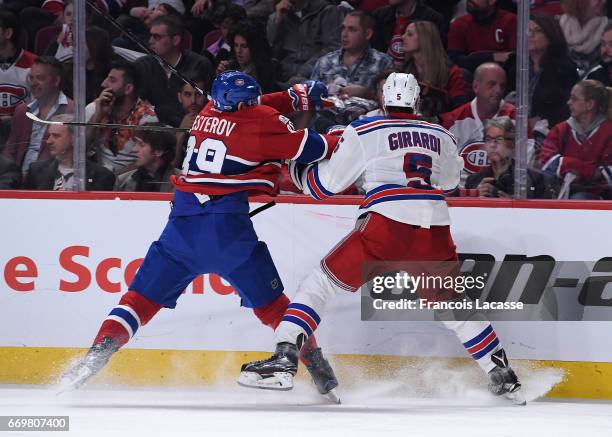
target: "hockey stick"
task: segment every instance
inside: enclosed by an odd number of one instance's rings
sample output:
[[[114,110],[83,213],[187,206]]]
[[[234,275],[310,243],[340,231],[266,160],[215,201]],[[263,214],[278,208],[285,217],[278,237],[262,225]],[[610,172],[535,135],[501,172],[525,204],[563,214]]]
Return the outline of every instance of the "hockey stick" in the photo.
[[[252,217],[272,207],[276,204],[275,201],[271,201],[249,212],[249,217]]]
[[[26,112],[26,116],[34,122],[50,125],[79,126],[109,128],[138,130],[170,132],[188,132],[191,130],[187,128],[178,128],[162,126],[145,126],[121,124],[96,123],[80,122],[70,122],[50,121],[41,119],[30,112]]]
[[[106,12],[97,7],[92,0],[87,0],[87,4],[95,11],[126,36],[146,53],[154,58],[166,68],[187,84],[193,87],[199,94],[204,96],[205,94],[203,90],[199,88],[195,82],[189,79],[176,70],[176,68],[158,55],[148,47],[143,44],[128,30],[118,23],[117,23],[115,19]]]

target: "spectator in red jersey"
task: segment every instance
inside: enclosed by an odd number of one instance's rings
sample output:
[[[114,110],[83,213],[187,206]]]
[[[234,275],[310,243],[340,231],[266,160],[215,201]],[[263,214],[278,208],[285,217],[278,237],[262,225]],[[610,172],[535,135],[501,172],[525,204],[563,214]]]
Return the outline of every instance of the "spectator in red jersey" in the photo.
[[[24,102],[20,103],[15,112],[12,122],[10,134],[3,154],[20,166],[24,175],[28,170],[31,163],[37,160],[48,158],[49,152],[46,141],[47,133],[47,126],[39,123],[34,123],[26,116],[26,112],[30,112],[44,120],[48,120],[55,115],[73,111],[73,102],[66,97],[61,90],[61,79],[62,68],[60,63],[54,57],[37,57],[32,66],[30,80],[33,100],[28,104]]]
[[[404,61],[403,36],[408,25],[413,22],[420,21],[432,21],[436,26],[440,35],[446,35],[447,25],[442,15],[437,12],[433,9],[423,4],[423,0],[389,0],[389,5],[373,12],[376,23],[372,40],[372,47],[391,56],[398,67],[400,67]]]
[[[28,76],[36,55],[17,47],[20,33],[20,23],[14,14],[6,10],[0,9],[0,94],[1,98],[0,103],[0,146],[3,146],[8,135],[12,117],[18,104],[26,100],[29,94],[29,87]]]
[[[442,125],[456,136],[459,154],[464,158],[465,164],[461,176],[462,185],[468,176],[480,172],[490,164],[486,157],[486,149],[483,140],[483,133],[484,123],[488,120],[495,117],[507,116],[512,119],[516,119],[516,110],[515,106],[503,100],[504,91],[506,86],[506,73],[497,63],[484,63],[476,69],[472,85],[475,97],[472,101],[465,104],[448,113],[440,115]]]
[[[467,85],[460,69],[450,61],[444,49],[439,33],[435,24],[428,21],[417,21],[408,25],[403,37],[403,47],[406,61],[402,71],[415,75],[421,86],[421,114],[427,118],[437,117],[441,113],[449,111],[465,103],[468,99],[466,91]]]
[[[542,147],[541,158],[542,169],[554,173],[565,182],[571,183],[569,197],[575,199],[611,199],[612,179],[612,122],[609,117],[609,111],[612,92],[598,81],[584,80],[575,85],[572,89],[568,104],[571,116],[569,119],[558,124],[551,130]]]
[[[498,8],[497,0],[467,0],[467,14],[452,21],[450,25],[448,40],[448,52],[450,57],[457,65],[473,72],[477,66],[485,62],[496,62],[503,63],[507,60],[510,53],[516,49],[517,35],[517,15]]]
[[[587,72],[590,68],[596,64],[599,58],[599,46],[604,32],[608,24],[608,19],[605,15],[604,7],[606,0],[562,0],[562,6],[565,13],[560,17],[559,22],[569,47],[570,56],[578,66],[582,72]]]
[[[573,86],[579,79],[575,63],[569,58],[567,44],[564,38],[563,33],[556,19],[548,15],[533,13],[529,25],[528,47],[531,67],[529,73],[529,124],[531,128],[546,135],[551,127],[561,122],[569,116],[566,102]],[[508,77],[506,93],[515,90],[516,80],[516,56],[512,55],[504,66]]]
[[[596,66],[587,74],[586,79],[597,80],[601,82],[608,87],[612,86],[612,23],[609,23],[604,32],[601,42],[600,55],[601,59],[600,63]]]

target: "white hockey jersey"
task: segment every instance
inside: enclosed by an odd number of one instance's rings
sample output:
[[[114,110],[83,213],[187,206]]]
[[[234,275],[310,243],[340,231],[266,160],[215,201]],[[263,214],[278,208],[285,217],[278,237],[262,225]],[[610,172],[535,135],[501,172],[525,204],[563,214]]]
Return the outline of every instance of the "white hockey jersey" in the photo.
[[[458,185],[464,160],[458,155],[456,139],[450,132],[440,126],[418,120],[413,115],[395,114],[391,116],[376,116],[354,121],[347,127],[330,159],[311,165],[301,178],[304,192],[319,200],[329,197],[344,190],[359,179],[366,194],[360,209],[360,215],[369,212],[376,212],[393,220],[428,228],[434,225],[449,225],[449,215],[444,193],[454,190]]]
[[[448,129],[457,138],[459,153],[464,160],[464,169],[461,176],[461,186],[463,187],[468,176],[472,174],[478,173],[490,167],[490,163],[487,156],[484,141],[484,124],[477,113],[476,98],[470,102],[463,105],[448,113],[440,115],[442,126]],[[516,119],[516,108],[512,105],[501,100],[498,111],[493,117],[507,116],[514,120]]]

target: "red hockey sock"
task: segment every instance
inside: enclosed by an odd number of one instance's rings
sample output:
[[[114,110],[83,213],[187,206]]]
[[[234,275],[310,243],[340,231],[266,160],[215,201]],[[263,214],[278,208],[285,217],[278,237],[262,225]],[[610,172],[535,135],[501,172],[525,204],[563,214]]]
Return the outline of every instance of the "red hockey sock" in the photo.
[[[290,302],[288,298],[285,294],[281,294],[278,298],[271,303],[262,307],[253,309],[255,314],[263,324],[270,327],[275,330],[280,323],[285,313]]]
[[[305,365],[310,365],[310,361],[307,357],[312,350],[319,348],[314,334],[311,334],[308,338],[302,347],[300,351],[300,355],[299,360]]]
[[[156,313],[160,310],[162,306],[150,300],[139,293],[131,290],[123,295],[118,305],[112,309],[109,315],[102,324],[93,344],[98,344],[106,337],[112,338],[120,347],[127,343],[131,337],[135,334],[138,328],[149,322]]]

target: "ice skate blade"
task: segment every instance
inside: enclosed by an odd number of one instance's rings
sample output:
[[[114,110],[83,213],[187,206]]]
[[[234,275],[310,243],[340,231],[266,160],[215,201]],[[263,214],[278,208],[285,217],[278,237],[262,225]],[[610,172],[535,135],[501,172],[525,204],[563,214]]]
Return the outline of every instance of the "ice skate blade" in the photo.
[[[341,404],[341,400],[335,388],[324,394],[321,395],[330,402],[336,404]]]
[[[519,387],[519,389],[513,392],[509,392],[504,394],[505,397],[513,402],[513,404],[521,406],[526,406],[527,403],[524,397],[521,389]]]
[[[70,392],[77,390],[83,384],[78,384],[78,381],[70,380],[60,380],[58,384],[56,392],[56,396],[57,396]]]
[[[242,386],[252,388],[257,388],[271,390],[287,391],[293,389],[293,374],[286,372],[276,372],[265,378],[254,372],[248,372],[242,371],[236,383]]]

